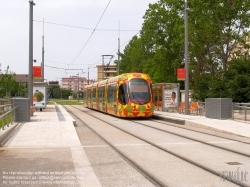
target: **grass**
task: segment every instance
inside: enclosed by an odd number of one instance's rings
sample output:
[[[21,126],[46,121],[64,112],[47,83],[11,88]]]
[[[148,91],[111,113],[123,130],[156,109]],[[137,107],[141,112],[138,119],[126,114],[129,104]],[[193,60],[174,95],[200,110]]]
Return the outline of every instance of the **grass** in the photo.
[[[9,115],[5,117],[4,120],[4,125],[5,125],[11,121],[12,121],[12,117],[13,116]],[[2,127],[2,119],[0,119],[0,130]]]
[[[78,100],[52,100],[54,101],[49,101],[48,105],[54,105],[54,102],[59,105],[83,105],[83,103],[80,99],[78,103]]]

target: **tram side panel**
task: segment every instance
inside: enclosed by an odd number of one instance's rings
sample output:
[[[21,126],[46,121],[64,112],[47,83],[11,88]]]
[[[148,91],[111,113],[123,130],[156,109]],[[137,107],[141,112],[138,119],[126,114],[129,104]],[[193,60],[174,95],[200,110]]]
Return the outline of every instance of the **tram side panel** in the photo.
[[[92,94],[91,89],[92,91],[92,85],[88,85],[86,88],[87,96],[86,100],[87,102],[86,107],[91,108],[92,108]]]
[[[97,82],[93,84],[91,92],[93,93],[91,93],[92,95],[92,108],[96,110],[97,110],[98,95],[97,89],[98,83],[99,82]]]
[[[102,87],[98,87],[98,106],[97,108],[99,111],[106,112],[106,108],[105,97],[105,85],[100,86]]]
[[[114,115],[117,115],[117,110],[116,95],[116,91],[117,83],[115,82],[111,83],[110,83],[107,88],[107,113]]]
[[[87,86],[85,90],[86,92],[86,103],[84,103],[85,106],[113,115],[120,117],[150,117],[153,115],[154,109],[152,86],[152,83],[148,75],[139,73],[127,73],[107,80],[101,81],[92,85]]]
[[[106,98],[107,92],[106,94],[107,90],[106,91],[107,87],[106,89],[107,85],[107,81],[109,80],[103,80],[99,82],[97,86],[98,97],[97,108],[100,111],[104,112],[108,111],[106,109],[107,104],[106,106]]]

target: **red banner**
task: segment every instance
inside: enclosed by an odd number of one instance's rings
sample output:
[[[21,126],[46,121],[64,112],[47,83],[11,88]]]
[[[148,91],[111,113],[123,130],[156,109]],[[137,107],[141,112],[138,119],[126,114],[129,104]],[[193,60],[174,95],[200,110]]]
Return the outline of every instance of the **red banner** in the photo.
[[[185,80],[186,76],[186,73],[185,68],[177,68],[177,80]]]
[[[42,67],[40,66],[33,66],[33,76],[36,80],[36,78],[41,78],[42,76]]]

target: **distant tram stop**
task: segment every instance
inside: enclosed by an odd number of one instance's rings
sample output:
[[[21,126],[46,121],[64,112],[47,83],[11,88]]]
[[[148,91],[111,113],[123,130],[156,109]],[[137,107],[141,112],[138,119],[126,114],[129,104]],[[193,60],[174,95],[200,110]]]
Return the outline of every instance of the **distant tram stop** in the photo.
[[[157,84],[153,84],[153,95],[154,99],[155,107],[156,110],[169,111],[176,111],[180,103],[180,87],[178,83],[155,83]]]

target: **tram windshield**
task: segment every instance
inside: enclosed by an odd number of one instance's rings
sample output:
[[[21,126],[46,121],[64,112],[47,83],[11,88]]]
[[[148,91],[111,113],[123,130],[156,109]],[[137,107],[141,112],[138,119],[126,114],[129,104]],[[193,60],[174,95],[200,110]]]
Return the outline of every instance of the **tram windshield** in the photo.
[[[138,104],[145,104],[150,102],[150,91],[149,86],[146,80],[140,79],[132,79],[129,83],[129,94],[131,102]]]

